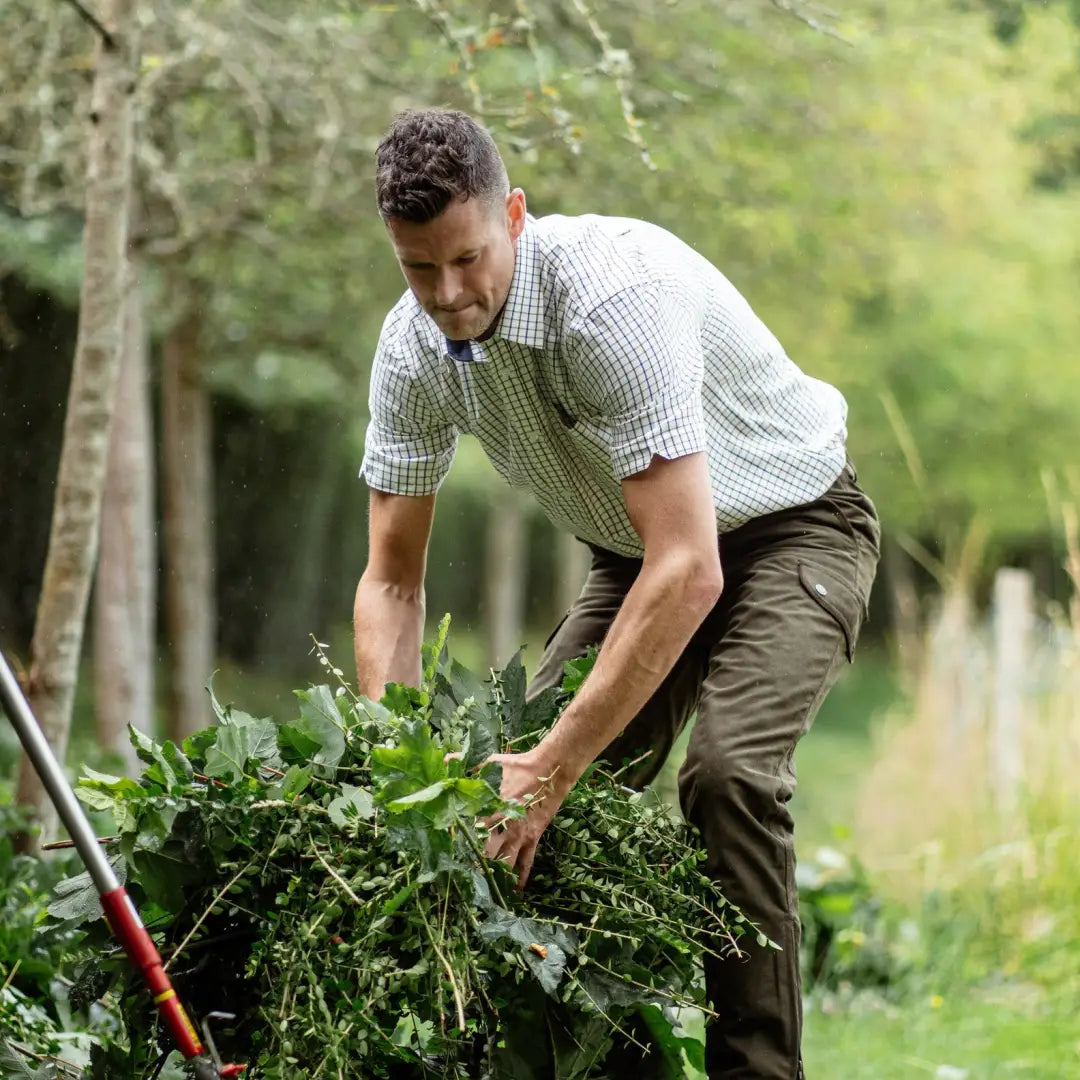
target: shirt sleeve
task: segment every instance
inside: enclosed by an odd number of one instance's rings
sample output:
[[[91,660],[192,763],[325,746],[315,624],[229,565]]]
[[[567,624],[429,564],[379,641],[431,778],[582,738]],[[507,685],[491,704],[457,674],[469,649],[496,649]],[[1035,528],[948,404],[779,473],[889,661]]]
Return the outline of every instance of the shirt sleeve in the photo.
[[[369,403],[370,419],[365,438],[365,451],[360,473],[371,488],[392,494],[419,496],[434,493],[446,477],[455,453],[458,434],[456,427],[437,412],[419,376],[413,375],[380,343],[372,369]]]
[[[655,455],[674,459],[707,450],[702,396],[703,356],[696,316],[668,290],[649,282],[619,292],[589,312],[570,333],[568,356],[580,395],[608,431],[613,474],[619,482],[647,468]]]

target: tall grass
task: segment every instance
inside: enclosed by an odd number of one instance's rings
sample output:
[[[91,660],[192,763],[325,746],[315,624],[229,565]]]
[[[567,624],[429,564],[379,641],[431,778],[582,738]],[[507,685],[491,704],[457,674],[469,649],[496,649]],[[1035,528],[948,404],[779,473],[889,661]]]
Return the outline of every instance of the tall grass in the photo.
[[[991,972],[1080,989],[1080,541],[1074,509],[1061,509],[1073,595],[1070,605],[1038,612],[1022,688],[1021,737],[1022,781],[1014,799],[1004,799],[993,770],[996,659],[990,629],[975,617],[963,574],[944,591],[921,648],[911,700],[878,726],[873,759],[860,792],[853,839],[857,851],[885,892],[924,909],[930,949],[942,965],[955,964],[959,976]]]

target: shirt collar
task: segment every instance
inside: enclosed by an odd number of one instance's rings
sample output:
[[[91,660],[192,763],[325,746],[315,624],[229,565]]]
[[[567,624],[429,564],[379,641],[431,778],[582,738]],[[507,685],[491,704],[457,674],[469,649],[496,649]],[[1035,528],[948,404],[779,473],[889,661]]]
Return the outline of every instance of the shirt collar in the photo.
[[[544,301],[541,287],[539,262],[534,233],[536,219],[527,214],[525,227],[518,238],[514,272],[504,309],[493,336],[537,349],[544,348],[546,337],[544,323]]]

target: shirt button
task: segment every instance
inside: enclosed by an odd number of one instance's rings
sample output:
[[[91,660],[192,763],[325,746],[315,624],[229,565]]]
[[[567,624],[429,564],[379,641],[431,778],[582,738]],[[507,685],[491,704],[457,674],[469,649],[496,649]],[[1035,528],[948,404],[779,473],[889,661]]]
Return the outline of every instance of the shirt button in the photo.
[[[821,582],[816,583],[814,587],[816,592],[821,596],[827,596],[827,589]]]

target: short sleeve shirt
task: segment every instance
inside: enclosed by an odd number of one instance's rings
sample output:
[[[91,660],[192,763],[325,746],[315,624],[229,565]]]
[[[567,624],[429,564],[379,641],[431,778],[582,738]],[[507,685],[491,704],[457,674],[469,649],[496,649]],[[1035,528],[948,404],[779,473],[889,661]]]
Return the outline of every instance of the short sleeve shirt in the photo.
[[[655,225],[624,218],[555,215],[528,221],[521,235],[508,299],[493,336],[462,348],[447,342],[410,292],[406,292],[384,322],[371,376],[370,419],[361,474],[377,491],[420,496],[436,491],[450,468],[459,433],[474,434],[499,474],[514,487],[529,491],[554,525],[619,554],[640,556],[644,548],[627,515],[620,482],[648,467],[655,455],[671,459],[703,451],[707,457],[718,531],[725,532],[755,517],[813,500],[827,490],[845,466],[846,409],[838,390],[803,373],[723,274],[684,242]]]

